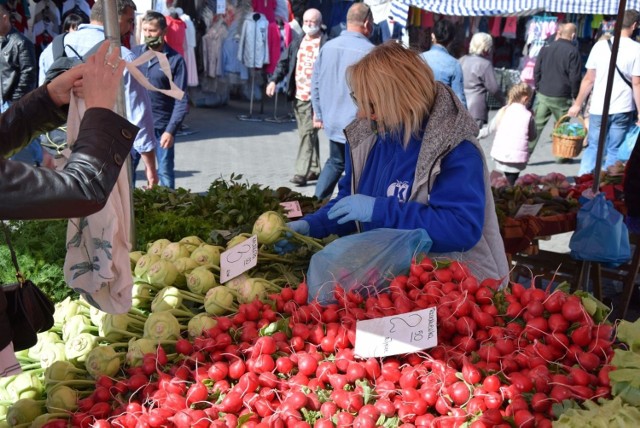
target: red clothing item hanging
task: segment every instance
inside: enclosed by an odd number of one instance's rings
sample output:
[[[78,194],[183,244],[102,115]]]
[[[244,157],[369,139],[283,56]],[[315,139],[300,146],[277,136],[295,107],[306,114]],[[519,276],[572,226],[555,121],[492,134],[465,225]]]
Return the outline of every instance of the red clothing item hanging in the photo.
[[[252,6],[254,12],[263,14],[267,19],[269,23],[275,22],[275,13],[277,4],[277,0],[252,0]]]
[[[173,18],[170,16],[166,16],[167,26],[167,31],[164,38],[166,43],[172,48],[176,51],[184,58],[185,56],[186,28],[186,24],[181,19],[177,18]]]

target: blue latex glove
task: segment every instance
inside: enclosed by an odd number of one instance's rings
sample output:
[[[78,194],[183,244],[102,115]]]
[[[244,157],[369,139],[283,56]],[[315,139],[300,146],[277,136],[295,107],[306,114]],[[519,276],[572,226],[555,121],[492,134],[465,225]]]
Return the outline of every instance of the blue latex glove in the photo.
[[[640,217],[632,217],[628,216],[625,218],[625,222],[629,231],[631,234],[640,235]]]
[[[293,251],[299,246],[293,243],[288,239],[292,236],[290,232],[285,232],[285,238],[278,241],[274,244],[274,251],[278,254],[285,254]],[[288,222],[286,225],[289,229],[302,235],[308,236],[310,230],[310,226],[308,222],[304,220],[295,220],[297,221]]]
[[[346,196],[337,202],[328,212],[328,218],[332,220],[338,218],[338,224],[343,224],[349,221],[371,222],[375,203],[375,198],[373,197],[360,194],[356,194],[354,195]]]

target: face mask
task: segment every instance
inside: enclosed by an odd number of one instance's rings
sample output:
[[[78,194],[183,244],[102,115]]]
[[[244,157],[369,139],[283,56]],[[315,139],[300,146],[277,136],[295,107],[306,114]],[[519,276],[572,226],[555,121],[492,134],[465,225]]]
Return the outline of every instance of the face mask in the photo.
[[[320,30],[321,29],[317,26],[303,25],[303,27],[302,28],[306,35],[312,36],[316,35]]]
[[[144,42],[146,46],[150,48],[154,48],[159,46],[162,44],[162,40],[161,36],[155,36],[153,37],[147,36],[144,37]]]

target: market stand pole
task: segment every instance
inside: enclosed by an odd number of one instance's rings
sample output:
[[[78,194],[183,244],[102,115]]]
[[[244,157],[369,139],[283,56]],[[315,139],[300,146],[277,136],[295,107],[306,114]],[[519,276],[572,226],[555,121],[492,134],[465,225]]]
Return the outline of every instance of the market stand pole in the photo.
[[[111,50],[116,49],[120,50],[121,46],[121,38],[116,0],[104,0],[104,26],[105,38],[110,41]],[[128,197],[130,202],[130,217],[131,221],[129,241],[133,247],[135,244],[135,222],[133,204],[133,193],[129,187],[128,195],[123,195],[123,197]],[[121,82],[116,101],[115,112],[121,116],[127,118],[124,96],[124,84]],[[131,156],[127,156],[124,168],[126,169],[129,183],[133,183],[132,176],[133,172],[132,169]]]
[[[626,0],[620,0],[618,10],[614,31],[614,38],[611,51],[603,109],[597,149],[595,167],[593,173],[594,177],[593,182],[592,191],[594,195],[598,192],[600,183],[600,174],[607,133],[608,117],[610,103],[614,76],[616,71],[616,62],[619,49],[621,29],[626,8]],[[581,289],[587,290],[590,275],[591,261],[584,261],[581,268],[578,284]],[[596,262],[596,276],[594,282],[594,295],[598,300],[602,300],[602,288],[600,280],[600,265]]]

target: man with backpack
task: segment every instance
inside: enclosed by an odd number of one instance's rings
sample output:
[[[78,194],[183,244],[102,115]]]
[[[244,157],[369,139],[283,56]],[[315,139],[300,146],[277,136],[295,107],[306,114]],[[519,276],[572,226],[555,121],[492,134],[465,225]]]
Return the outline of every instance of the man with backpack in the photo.
[[[40,56],[40,70],[39,81],[41,85],[50,78],[55,69],[70,66],[69,59],[76,58],[92,54],[95,47],[105,40],[103,23],[104,19],[104,0],[97,0],[91,10],[90,24],[81,24],[76,31],[58,36],[50,43]],[[148,187],[158,184],[155,154],[157,143],[154,133],[154,124],[148,91],[131,76],[129,72],[125,69],[123,81],[124,85],[126,112],[129,120],[140,128],[134,143],[134,151],[139,153],[145,164],[145,171]],[[117,0],[117,10],[121,35],[130,33],[134,24],[136,5],[132,0]],[[130,62],[135,59],[135,55],[129,50],[122,46],[121,55],[123,60]],[[62,38],[63,49],[54,53],[54,48],[59,49],[61,43],[58,37]]]

